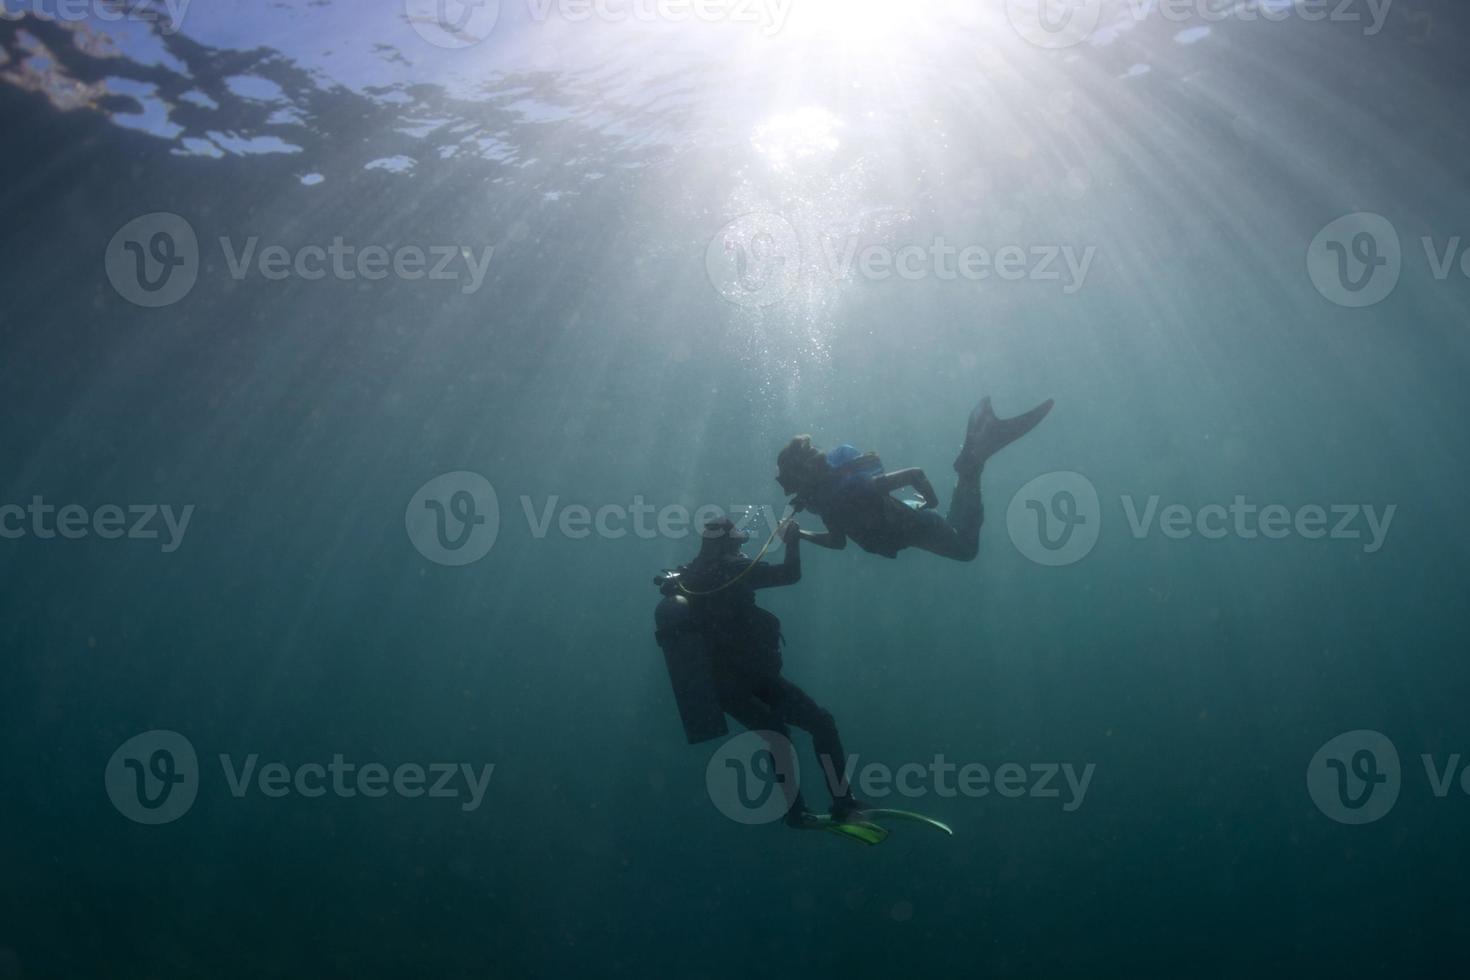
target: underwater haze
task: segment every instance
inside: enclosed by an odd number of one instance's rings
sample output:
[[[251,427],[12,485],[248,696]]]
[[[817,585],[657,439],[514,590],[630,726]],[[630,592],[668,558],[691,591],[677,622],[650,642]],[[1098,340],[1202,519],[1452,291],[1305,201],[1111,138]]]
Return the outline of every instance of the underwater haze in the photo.
[[[0,276],[0,719],[7,773],[0,810],[0,979],[234,977],[1459,977],[1470,936],[1470,696],[1466,425],[1470,418],[1470,12],[1457,0],[377,0],[0,1]],[[880,845],[786,828],[770,808],[769,757],[732,721],[728,737],[689,745],[654,628],[655,575],[693,558],[706,517],[729,514],[779,564],[777,454],[798,433],[926,471],[947,509],[968,414],[983,395],[1006,417],[1055,398],[1046,421],[986,464],[978,558],[801,547],[801,583],[757,595],[782,620],[785,674],[837,719],[860,798],[944,821],[954,834],[895,820]],[[828,803],[809,737],[797,731],[803,794],[816,810]]]

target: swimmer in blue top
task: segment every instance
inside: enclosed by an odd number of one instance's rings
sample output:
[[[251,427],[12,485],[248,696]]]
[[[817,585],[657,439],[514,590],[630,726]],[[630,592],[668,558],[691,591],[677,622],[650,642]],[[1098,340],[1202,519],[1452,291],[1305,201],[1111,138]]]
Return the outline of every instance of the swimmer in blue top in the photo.
[[[927,477],[919,467],[885,472],[879,456],[844,445],[825,453],[812,446],[810,436],[797,436],[779,453],[777,480],[797,511],[808,510],[822,519],[826,532],[799,531],[801,538],[824,548],[843,549],[849,537],[866,551],[894,558],[903,548],[914,547],[959,561],[971,561],[977,556],[983,513],[980,491],[980,473],[987,458],[1036,427],[1054,405],[1050,399],[1020,416],[1003,420],[995,415],[986,397],[970,415],[965,443],[954,463],[958,479],[947,518],[937,514],[939,499]],[[910,504],[892,496],[892,490],[912,487],[923,500]]]

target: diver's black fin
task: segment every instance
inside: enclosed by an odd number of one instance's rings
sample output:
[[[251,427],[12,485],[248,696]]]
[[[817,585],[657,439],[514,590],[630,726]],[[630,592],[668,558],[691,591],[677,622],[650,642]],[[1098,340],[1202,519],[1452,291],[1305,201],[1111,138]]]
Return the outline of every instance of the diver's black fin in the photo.
[[[955,470],[962,475],[974,474],[989,457],[1026,434],[1042,421],[1053,407],[1054,401],[1049,399],[1027,412],[1013,418],[1003,419],[994,414],[989,397],[985,397],[970,414],[965,443],[954,463]]]

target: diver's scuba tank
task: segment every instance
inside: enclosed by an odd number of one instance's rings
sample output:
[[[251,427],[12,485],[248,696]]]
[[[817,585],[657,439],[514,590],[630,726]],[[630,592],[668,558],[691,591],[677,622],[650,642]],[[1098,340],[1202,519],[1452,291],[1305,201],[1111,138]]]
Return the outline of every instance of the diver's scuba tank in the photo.
[[[720,705],[706,635],[698,628],[689,598],[679,593],[679,572],[666,572],[655,579],[664,597],[655,610],[656,639],[663,653],[684,731],[690,743],[695,744],[724,736],[729,732],[725,715]]]

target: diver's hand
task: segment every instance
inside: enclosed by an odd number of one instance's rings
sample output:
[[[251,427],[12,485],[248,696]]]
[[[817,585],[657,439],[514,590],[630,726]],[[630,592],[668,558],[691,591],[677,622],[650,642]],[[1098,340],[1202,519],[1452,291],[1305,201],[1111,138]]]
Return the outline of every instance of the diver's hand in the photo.
[[[921,485],[914,487],[923,500],[923,509],[936,509],[939,505],[939,498],[931,483],[926,480]]]
[[[802,535],[802,531],[797,523],[794,519],[785,519],[777,530],[784,545],[789,546],[799,542]]]

